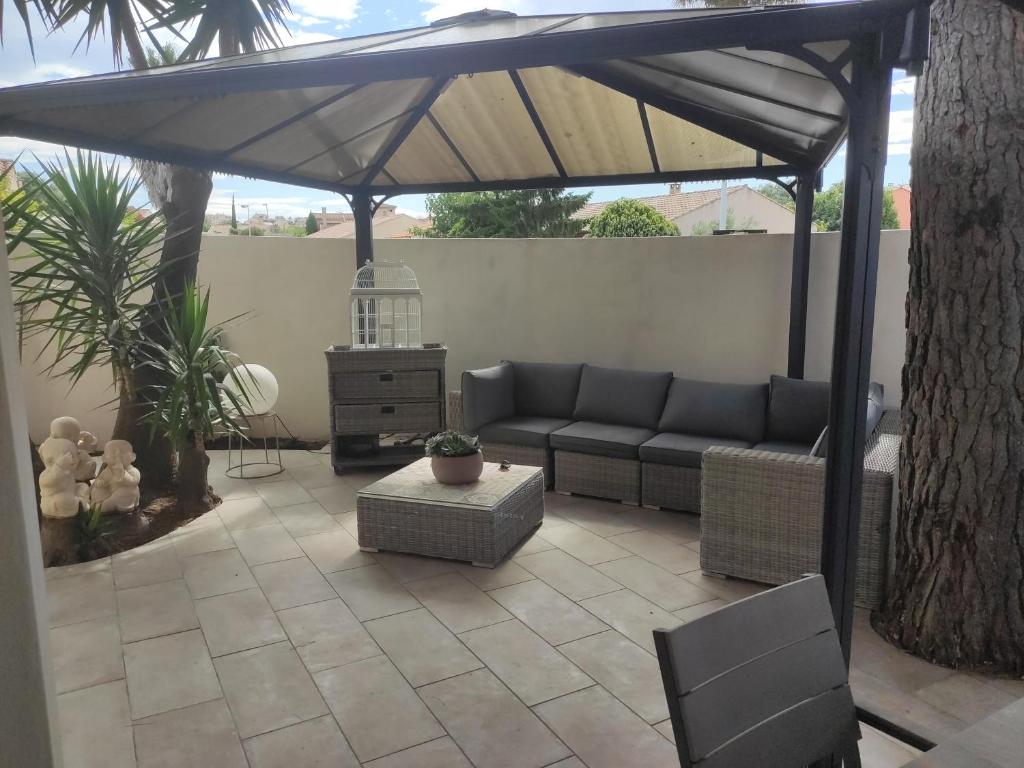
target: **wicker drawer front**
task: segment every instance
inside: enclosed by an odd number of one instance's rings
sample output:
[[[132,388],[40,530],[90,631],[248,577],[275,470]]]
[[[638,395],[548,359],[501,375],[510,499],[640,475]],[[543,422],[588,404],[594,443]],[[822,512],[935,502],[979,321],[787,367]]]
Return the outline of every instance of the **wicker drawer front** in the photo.
[[[346,405],[338,405],[334,406],[335,432],[339,434],[370,434],[394,432],[436,432],[442,429],[440,404],[436,402],[429,403],[409,403]]]
[[[335,402],[387,402],[405,399],[438,399],[440,386],[438,370],[400,371],[358,372],[335,373],[332,378],[333,393],[332,397]]]

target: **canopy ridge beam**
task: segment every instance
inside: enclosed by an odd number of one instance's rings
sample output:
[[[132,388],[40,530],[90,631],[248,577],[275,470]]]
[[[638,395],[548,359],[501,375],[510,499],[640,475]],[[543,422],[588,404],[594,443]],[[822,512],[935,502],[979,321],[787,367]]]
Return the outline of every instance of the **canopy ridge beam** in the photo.
[[[762,94],[755,93],[741,88],[692,75],[679,72],[675,70],[638,59],[625,59],[626,63],[645,69],[699,85],[713,88],[754,100],[795,111],[820,119],[835,123],[843,123],[843,117],[799,105]]]
[[[430,109],[438,98],[454,79],[453,77],[441,77],[436,79],[418,104],[414,107],[405,122],[367,169],[360,187],[369,187],[420,122],[423,117]]]
[[[529,95],[528,91],[517,70],[511,69],[507,71],[534,126],[558,174],[562,179],[567,178],[567,174],[554,145]]]
[[[474,182],[479,182],[480,180],[477,174],[439,121],[435,118],[429,109],[425,116],[435,128],[464,169]]]
[[[656,148],[645,103],[637,97],[636,102],[649,153],[653,171],[658,174],[661,171]]]
[[[227,150],[221,153],[221,157],[228,158],[246,148],[275,134],[284,129],[345,98],[349,95],[365,87],[364,85],[356,85],[345,89],[304,109],[268,128],[236,144]]]
[[[789,148],[767,140],[756,131],[750,130],[745,126],[747,119],[721,113],[709,108],[664,95],[659,91],[621,78],[599,66],[593,65],[577,65],[567,69],[575,74],[585,77],[618,92],[635,99],[642,99],[646,104],[755,150],[761,151],[796,167],[805,167],[808,163],[808,158]],[[778,126],[782,130],[789,130]]]
[[[331,153],[343,147],[380,129],[389,124],[401,119],[412,112],[412,108],[408,108],[397,114],[363,130],[354,135],[347,138],[340,142],[318,152],[288,167],[287,171],[291,171],[323,156]],[[359,170],[343,178],[340,183],[353,176],[363,173],[364,168]]]

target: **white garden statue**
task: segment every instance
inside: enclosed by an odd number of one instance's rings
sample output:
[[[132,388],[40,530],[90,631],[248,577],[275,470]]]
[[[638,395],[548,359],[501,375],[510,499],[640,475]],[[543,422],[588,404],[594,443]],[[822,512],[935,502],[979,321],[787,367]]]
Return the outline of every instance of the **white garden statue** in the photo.
[[[136,457],[129,441],[115,439],[106,443],[103,454],[103,466],[92,485],[91,498],[93,505],[99,504],[104,513],[113,511],[126,512],[136,509],[140,500],[139,486],[141,477],[140,471],[131,465]]]
[[[78,459],[78,449],[75,443],[67,439],[56,437],[50,437],[42,443],[38,450],[45,467],[39,477],[41,511],[44,517],[61,519],[75,517],[80,509],[89,507],[89,486],[85,483],[76,483],[75,472]]]
[[[82,430],[78,421],[71,417],[58,417],[50,423],[50,437],[68,440],[77,445],[76,464],[74,472],[76,482],[90,482],[96,474],[96,462],[90,455],[90,451],[95,450],[98,442],[93,434]]]

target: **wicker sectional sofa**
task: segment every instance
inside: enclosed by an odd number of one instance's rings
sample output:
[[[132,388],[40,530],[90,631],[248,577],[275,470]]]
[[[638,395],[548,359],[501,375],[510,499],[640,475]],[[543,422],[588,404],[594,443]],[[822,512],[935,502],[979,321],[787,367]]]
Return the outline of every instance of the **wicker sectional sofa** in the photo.
[[[561,492],[618,500],[627,504],[702,513],[702,569],[709,573],[779,584],[816,569],[821,537],[825,439],[829,398],[829,384],[772,376],[768,384],[731,384],[689,380],[666,373],[604,368],[583,364],[512,362],[463,373],[462,391],[448,393],[449,427],[480,435],[486,461],[508,461],[543,467],[547,486]],[[888,539],[899,438],[896,412],[882,412],[882,387],[872,383],[869,396],[858,603],[871,607],[878,605],[887,568]]]

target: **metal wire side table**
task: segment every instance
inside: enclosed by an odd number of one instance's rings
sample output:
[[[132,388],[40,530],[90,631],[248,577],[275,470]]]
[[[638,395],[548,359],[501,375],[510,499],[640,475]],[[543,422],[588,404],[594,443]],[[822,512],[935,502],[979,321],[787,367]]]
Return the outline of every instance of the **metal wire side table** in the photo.
[[[258,432],[262,437],[250,438],[247,434],[237,435],[228,432],[228,466],[225,473],[228,477],[243,479],[256,479],[274,476],[284,471],[280,448],[280,429],[284,425],[275,410],[262,414],[254,415],[240,414],[237,419],[246,433],[254,432],[254,426],[259,427]],[[257,460],[246,460],[245,446],[248,442],[250,446],[250,455],[255,454]],[[235,454],[233,447],[237,439],[237,461],[234,460]],[[256,442],[262,440],[262,451]],[[262,452],[262,460],[258,459]]]

